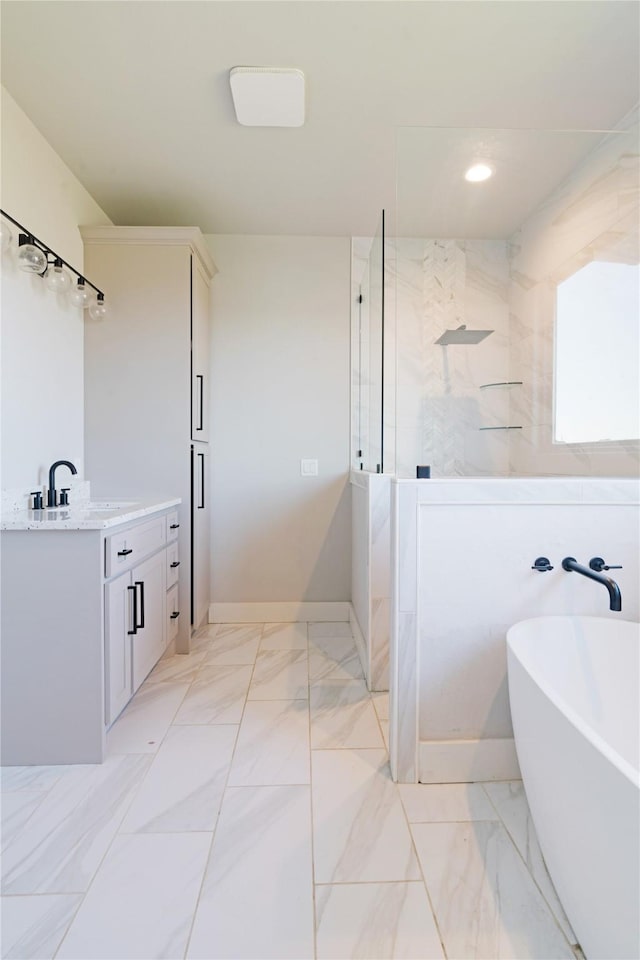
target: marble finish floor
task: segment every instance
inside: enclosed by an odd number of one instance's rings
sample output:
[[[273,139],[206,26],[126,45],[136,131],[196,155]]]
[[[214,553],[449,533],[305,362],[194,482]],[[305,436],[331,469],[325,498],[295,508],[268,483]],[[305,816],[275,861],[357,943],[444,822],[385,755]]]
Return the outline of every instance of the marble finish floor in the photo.
[[[208,960],[329,960],[407,958],[573,960],[575,939],[546,873],[520,782],[459,785],[394,785],[388,769],[388,695],[367,693],[349,624],[211,625],[197,635],[191,655],[167,657],[159,663],[108,734],[108,759],[100,766],[2,768],[2,958],[125,958],[202,958]]]

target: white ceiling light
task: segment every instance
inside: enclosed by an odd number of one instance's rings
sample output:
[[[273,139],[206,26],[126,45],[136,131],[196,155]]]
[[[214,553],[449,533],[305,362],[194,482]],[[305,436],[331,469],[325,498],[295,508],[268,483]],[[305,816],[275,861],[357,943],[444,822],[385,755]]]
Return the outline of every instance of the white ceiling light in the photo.
[[[484,181],[490,178],[495,172],[494,166],[485,161],[477,162],[467,169],[464,176],[467,181],[475,183]]]
[[[281,68],[238,66],[230,70],[230,83],[234,105],[238,122],[243,125],[254,126],[295,127],[304,125],[305,116],[305,80],[303,71],[293,68]]]

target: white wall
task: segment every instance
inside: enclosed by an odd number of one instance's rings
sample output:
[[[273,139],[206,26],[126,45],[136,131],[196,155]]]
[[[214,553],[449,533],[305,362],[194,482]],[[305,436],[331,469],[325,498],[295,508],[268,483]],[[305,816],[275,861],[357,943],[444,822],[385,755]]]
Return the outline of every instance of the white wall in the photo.
[[[344,238],[280,237],[214,235],[206,238],[219,271],[212,285],[213,336],[212,341],[212,573],[211,596],[213,602],[344,601],[350,599],[351,535],[349,472],[349,359],[350,241]],[[300,476],[301,458],[319,460],[318,477]]]
[[[83,458],[83,314],[49,292],[41,278],[20,272],[9,252],[2,259],[2,467],[1,484],[3,489],[34,489],[45,481],[47,467],[58,458],[71,459],[82,474]],[[111,222],[7,92],[2,89],[1,207],[81,272],[84,247],[77,226],[84,223],[107,223]],[[17,229],[12,229],[17,242]]]
[[[392,515],[393,571],[392,656],[392,735],[398,779],[432,781],[507,779],[517,773],[508,700],[505,639],[508,626],[534,616],[578,614],[633,620],[639,618],[640,488],[638,481],[570,478],[513,480],[461,479],[393,482],[394,504]],[[596,555],[623,568],[612,573],[622,591],[622,613],[610,612],[606,587],[560,567],[565,556],[572,556],[585,565]],[[542,574],[530,568],[538,556],[548,556],[555,570]]]

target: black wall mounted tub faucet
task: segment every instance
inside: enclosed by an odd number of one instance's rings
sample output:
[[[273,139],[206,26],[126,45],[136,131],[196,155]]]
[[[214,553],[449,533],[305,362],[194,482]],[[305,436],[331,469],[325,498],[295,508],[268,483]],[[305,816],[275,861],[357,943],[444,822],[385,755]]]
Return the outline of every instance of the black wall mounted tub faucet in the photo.
[[[580,564],[572,557],[565,557],[562,562],[562,567],[565,571],[578,573],[586,577],[604,585],[608,591],[609,595],[609,608],[611,611],[620,612],[622,608],[620,588],[614,580],[595,570]]]
[[[56,469],[60,466],[64,466],[68,467],[72,475],[77,475],[77,468],[70,461],[64,460],[60,460],[53,463],[49,470],[48,488],[47,497],[47,507],[49,508],[57,506],[57,496],[55,486],[55,475]]]

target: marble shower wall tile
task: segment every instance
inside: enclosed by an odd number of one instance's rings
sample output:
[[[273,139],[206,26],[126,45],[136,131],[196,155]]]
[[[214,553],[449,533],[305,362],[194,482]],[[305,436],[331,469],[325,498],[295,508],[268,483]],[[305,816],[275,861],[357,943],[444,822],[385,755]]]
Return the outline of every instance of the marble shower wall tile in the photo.
[[[312,751],[312,786],[313,796],[315,875],[316,883],[328,883],[418,880],[420,874],[396,785],[391,780],[386,750],[343,750]]]
[[[183,957],[211,842],[211,833],[181,833],[118,836],[113,843],[59,949],[57,957],[66,960],[90,960],[107,957],[113,960],[159,957],[175,958]]]
[[[436,960],[444,955],[425,889],[421,882],[405,883],[366,883],[317,886],[316,892],[317,960],[349,960],[354,957],[364,960]]]
[[[150,756],[109,756],[102,765],[80,766],[66,773],[47,795],[29,819],[29,828],[19,833],[3,854],[3,892],[9,894],[74,893],[86,890],[151,762]]]
[[[229,786],[300,784],[308,784],[310,780],[309,703],[305,700],[247,701],[229,778]]]
[[[69,895],[24,896],[2,897],[0,904],[2,939],[2,957],[6,960],[52,960],[61,941],[82,899],[80,894],[67,894]]]
[[[149,832],[154,833],[167,833],[185,831],[212,831],[215,825],[232,758],[238,727],[229,725],[176,726],[171,727],[151,766],[139,791],[120,828],[121,833]]]
[[[477,821],[472,823],[422,823],[413,825],[412,830],[428,890],[447,955],[456,958],[472,957],[493,960],[497,957],[507,957],[511,960],[539,960],[543,957],[558,960],[575,960],[573,953],[502,825],[494,822]]]
[[[488,783],[483,785],[518,850],[569,942],[575,944],[577,940],[560,902],[545,865],[526,798],[522,781]]]
[[[196,914],[187,957],[205,960],[256,960],[312,960],[314,952],[311,834],[309,786],[263,786],[229,788],[226,793]]]

